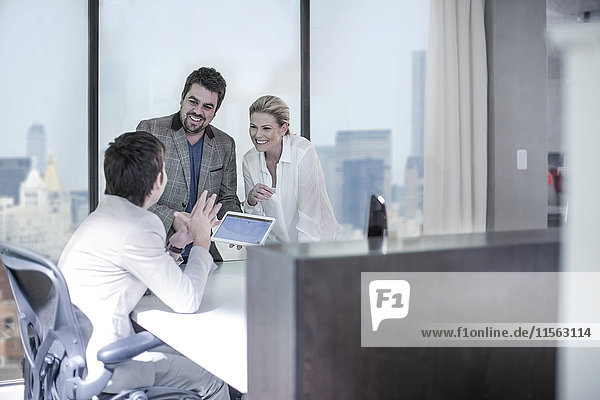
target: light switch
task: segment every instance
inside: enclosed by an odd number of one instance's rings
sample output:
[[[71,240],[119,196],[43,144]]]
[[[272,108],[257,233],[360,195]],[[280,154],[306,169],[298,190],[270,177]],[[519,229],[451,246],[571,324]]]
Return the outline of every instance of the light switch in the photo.
[[[517,169],[520,170],[527,170],[527,150],[523,149],[519,149],[518,151],[517,149]]]

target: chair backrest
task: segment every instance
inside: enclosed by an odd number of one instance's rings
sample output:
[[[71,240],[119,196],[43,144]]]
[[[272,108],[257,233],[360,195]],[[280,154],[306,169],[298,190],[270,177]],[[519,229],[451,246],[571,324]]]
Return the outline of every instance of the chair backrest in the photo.
[[[107,382],[90,383],[85,381],[86,370],[84,337],[78,319],[79,315],[71,303],[66,283],[62,274],[53,262],[32,252],[0,242],[0,257],[6,269],[10,284],[19,312],[19,327],[25,354],[24,358],[25,398],[73,399],[78,397],[76,393],[86,388],[99,393]]]

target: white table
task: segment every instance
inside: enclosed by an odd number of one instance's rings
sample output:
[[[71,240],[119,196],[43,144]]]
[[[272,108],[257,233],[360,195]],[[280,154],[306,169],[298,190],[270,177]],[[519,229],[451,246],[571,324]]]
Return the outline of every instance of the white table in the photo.
[[[229,261],[221,263],[220,267],[211,274],[206,286],[201,306],[198,312],[193,314],[179,314],[172,311],[154,296],[145,296],[133,311],[132,317],[138,324],[175,349],[242,393],[247,393],[247,339],[246,316],[246,261]]]

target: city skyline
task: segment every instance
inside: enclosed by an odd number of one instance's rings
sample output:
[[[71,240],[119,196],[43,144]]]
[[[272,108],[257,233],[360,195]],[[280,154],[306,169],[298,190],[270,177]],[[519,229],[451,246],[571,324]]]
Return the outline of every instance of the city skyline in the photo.
[[[72,219],[73,205],[69,194],[62,186],[59,174],[54,163],[54,158],[50,155],[42,175],[33,162],[32,162],[26,176],[19,184],[18,197],[0,196],[0,242],[8,242],[37,252],[55,261],[57,261],[63,247],[77,225]]]
[[[54,155],[46,149],[46,133],[43,125],[35,124],[29,129],[25,145],[27,157],[0,157],[0,235],[0,241],[6,241],[32,249],[36,249],[45,255],[56,259],[74,228],[78,226],[87,215],[89,211],[87,190],[81,191],[70,191],[63,186],[61,174],[57,169]]]

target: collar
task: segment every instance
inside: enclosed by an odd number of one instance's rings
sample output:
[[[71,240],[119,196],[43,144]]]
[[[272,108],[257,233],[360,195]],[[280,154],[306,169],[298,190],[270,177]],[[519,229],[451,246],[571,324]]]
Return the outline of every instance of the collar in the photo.
[[[183,128],[183,125],[180,118],[179,113],[179,111],[172,116],[171,127],[174,131],[177,131]],[[205,129],[205,134],[211,139],[215,138],[214,137],[214,133],[212,130],[211,125],[208,125]]]
[[[291,148],[291,141],[290,134],[283,135],[283,147],[281,156],[278,163],[292,163]],[[261,165],[261,169],[265,174],[270,174],[267,167],[266,162],[266,152],[258,152]]]
[[[113,195],[105,194],[104,199],[99,203],[100,205],[107,204],[111,206],[111,207],[115,207],[113,206],[118,203],[126,206],[127,207],[134,207],[140,209],[144,209],[144,208],[132,202],[128,199],[120,196],[118,195]]]
[[[291,151],[291,133],[289,133],[283,136],[283,147],[281,156],[279,161],[281,162],[290,163],[292,162]]]

